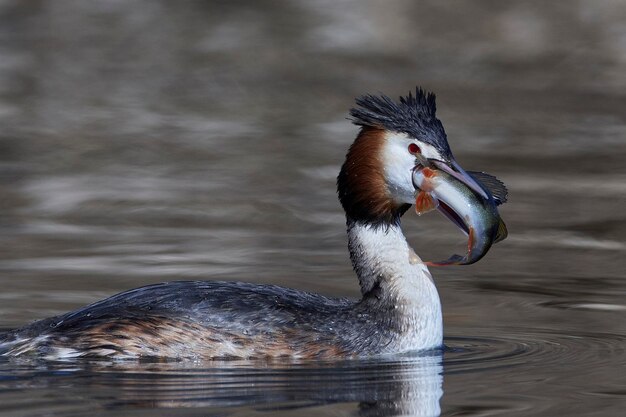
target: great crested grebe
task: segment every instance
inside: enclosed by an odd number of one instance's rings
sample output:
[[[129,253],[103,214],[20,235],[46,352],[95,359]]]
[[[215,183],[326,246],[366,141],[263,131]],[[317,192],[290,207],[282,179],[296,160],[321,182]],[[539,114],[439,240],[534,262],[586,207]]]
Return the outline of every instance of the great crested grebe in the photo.
[[[415,96],[410,94],[396,102],[385,96],[364,95],[356,100],[357,106],[351,110],[352,121],[361,129],[350,148],[337,180],[339,199],[346,213],[350,258],[359,280],[362,296],[358,301],[334,298],[277,286],[234,282],[186,281],[160,283],[124,292],[72,312],[38,321],[0,335],[0,354],[7,356],[25,355],[49,359],[61,359],[82,357],[129,358],[153,357],[187,359],[276,357],[317,358],[358,357],[432,349],[442,346],[442,317],[440,300],[429,270],[407,243],[400,226],[400,218],[415,200],[416,190],[412,182],[414,167],[426,164],[447,172],[483,198],[488,198],[488,192],[455,162],[448,144],[444,128],[436,116],[435,96],[417,88]]]

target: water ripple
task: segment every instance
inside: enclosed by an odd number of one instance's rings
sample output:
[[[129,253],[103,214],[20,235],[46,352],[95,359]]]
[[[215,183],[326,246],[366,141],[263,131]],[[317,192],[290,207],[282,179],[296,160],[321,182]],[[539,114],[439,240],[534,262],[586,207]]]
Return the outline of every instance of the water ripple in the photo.
[[[444,364],[446,374],[462,372],[477,372],[496,367],[507,367],[519,365],[527,366],[534,363],[540,364],[547,367],[551,365],[566,362],[570,364],[594,362],[599,366],[598,355],[604,355],[605,359],[604,363],[608,363],[618,355],[624,355],[623,347],[626,343],[626,336],[617,334],[585,332],[558,333],[553,330],[541,330],[513,329],[500,329],[500,333],[507,336],[481,337],[446,337],[447,352]]]

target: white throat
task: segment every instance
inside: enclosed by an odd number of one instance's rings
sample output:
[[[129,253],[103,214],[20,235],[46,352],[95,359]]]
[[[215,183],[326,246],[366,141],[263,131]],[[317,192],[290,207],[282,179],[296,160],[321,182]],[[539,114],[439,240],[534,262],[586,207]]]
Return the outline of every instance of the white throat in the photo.
[[[390,353],[436,348],[441,346],[443,337],[441,304],[433,279],[427,267],[408,244],[399,225],[376,227],[360,223],[351,224],[348,231],[350,252],[355,271],[358,275],[364,297],[368,297],[368,293],[376,288],[380,291],[379,300],[396,312],[400,332],[398,340],[389,346]]]

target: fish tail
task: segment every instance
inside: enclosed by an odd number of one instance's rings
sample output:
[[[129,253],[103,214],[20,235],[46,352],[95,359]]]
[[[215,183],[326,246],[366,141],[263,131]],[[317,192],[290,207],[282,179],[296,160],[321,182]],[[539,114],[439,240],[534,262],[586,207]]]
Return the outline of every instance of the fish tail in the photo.
[[[499,221],[497,233],[495,238],[494,243],[497,243],[505,239],[508,235],[508,231],[506,226],[504,222],[503,222],[501,218]]]

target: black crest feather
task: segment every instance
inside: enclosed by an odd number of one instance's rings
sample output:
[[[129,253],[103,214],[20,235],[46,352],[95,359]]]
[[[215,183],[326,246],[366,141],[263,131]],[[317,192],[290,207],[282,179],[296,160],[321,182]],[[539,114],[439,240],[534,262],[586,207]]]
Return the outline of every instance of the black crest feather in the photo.
[[[405,133],[409,136],[427,143],[435,147],[444,155],[451,155],[445,131],[440,120],[436,118],[436,99],[433,93],[427,93],[417,86],[414,95],[410,92],[406,97],[400,97],[398,103],[385,95],[377,95],[366,94],[356,99],[357,107],[350,109],[351,120],[355,125],[380,128],[387,130]]]

